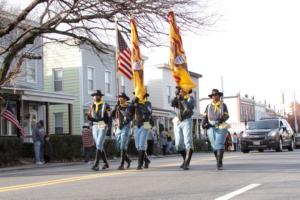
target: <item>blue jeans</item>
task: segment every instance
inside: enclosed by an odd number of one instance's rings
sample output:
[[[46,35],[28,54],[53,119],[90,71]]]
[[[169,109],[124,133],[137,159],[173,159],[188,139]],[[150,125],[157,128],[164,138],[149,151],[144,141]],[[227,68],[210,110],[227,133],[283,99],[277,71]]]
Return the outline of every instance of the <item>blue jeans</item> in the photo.
[[[227,133],[227,129],[221,129],[212,127],[207,130],[207,134],[211,145],[214,151],[218,150],[225,149],[225,146],[224,146],[226,139]]]
[[[117,128],[119,129],[116,130],[115,137],[116,135],[116,141],[117,149],[120,150],[127,150],[128,145],[129,137],[130,124],[125,125],[122,129]]]
[[[35,157],[35,161],[38,162],[44,162],[44,150],[43,143],[39,141],[35,141],[37,142],[34,142],[34,147]]]
[[[89,162],[91,160],[92,152],[92,147],[84,147],[84,152],[85,162]]]
[[[178,123],[179,124],[174,124],[174,129],[175,143],[176,149],[177,151],[181,151],[191,149],[193,148],[193,144],[192,125],[192,120],[193,119],[189,118],[183,121]]]
[[[93,133],[93,138],[95,142],[96,148],[98,150],[99,150],[103,151],[104,147],[104,145],[106,134],[106,128],[101,128],[97,126],[99,125],[93,125],[92,131]]]
[[[144,129],[144,128],[142,125],[139,129],[137,126],[134,126],[134,132],[135,144],[136,148],[138,151],[143,150],[141,151],[146,151],[146,143],[148,130]]]

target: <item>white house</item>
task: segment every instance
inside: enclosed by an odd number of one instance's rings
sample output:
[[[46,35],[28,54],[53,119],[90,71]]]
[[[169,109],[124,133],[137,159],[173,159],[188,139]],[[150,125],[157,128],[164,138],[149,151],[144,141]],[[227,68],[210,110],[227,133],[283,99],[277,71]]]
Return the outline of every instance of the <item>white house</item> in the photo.
[[[147,90],[150,95],[149,100],[151,101],[154,108],[153,110],[153,114],[157,124],[161,123],[167,128],[172,126],[172,120],[175,115],[174,110],[170,105],[171,101],[175,94],[175,82],[169,67],[166,63],[161,65],[151,66],[144,66],[145,76],[145,83],[147,86]],[[198,79],[202,77],[202,75],[193,72],[189,72],[194,82],[197,86],[193,91],[192,95],[194,96],[195,100],[195,106],[193,118],[194,123],[194,127],[193,129],[198,137],[201,116],[199,112],[199,88]]]

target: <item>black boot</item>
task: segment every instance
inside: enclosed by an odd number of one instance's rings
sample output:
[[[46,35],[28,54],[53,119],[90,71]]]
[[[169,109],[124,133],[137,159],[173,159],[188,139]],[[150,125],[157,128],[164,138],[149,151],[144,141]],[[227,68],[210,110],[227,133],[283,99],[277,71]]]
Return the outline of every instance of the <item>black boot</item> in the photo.
[[[137,170],[141,170],[143,165],[143,156],[144,158],[143,152],[139,150],[138,153],[138,163]]]
[[[181,155],[183,159],[183,161],[181,165],[180,164],[180,168],[184,168],[186,156],[186,151],[184,150],[179,152]]]
[[[101,154],[101,151],[100,150],[96,150],[96,153],[95,162],[92,168],[92,170],[97,171],[99,171],[99,162]]]
[[[144,162],[145,160],[144,167],[145,169],[149,168],[149,165],[151,162],[146,152],[145,151],[144,158]]]
[[[224,150],[222,149],[220,150],[218,150],[217,154],[218,160],[217,169],[219,170],[223,170],[223,160]]]
[[[106,155],[105,151],[103,150],[101,154],[103,162],[104,162],[104,164],[102,168],[103,170],[109,168],[109,166]]]
[[[123,150],[121,150],[120,161],[120,167],[119,165],[118,170],[124,170],[124,166],[125,156],[125,151]]]
[[[125,168],[129,169],[131,164],[131,160],[128,155],[126,150],[124,150],[125,160],[127,163],[127,167]]]
[[[186,150],[186,157],[184,167],[183,169],[185,170],[189,170],[189,167],[193,151],[193,149],[190,149]]]

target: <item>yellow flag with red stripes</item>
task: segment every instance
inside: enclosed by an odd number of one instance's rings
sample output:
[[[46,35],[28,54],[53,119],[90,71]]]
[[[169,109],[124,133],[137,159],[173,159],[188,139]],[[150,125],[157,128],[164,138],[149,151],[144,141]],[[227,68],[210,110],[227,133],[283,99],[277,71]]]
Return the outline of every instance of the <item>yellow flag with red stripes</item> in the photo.
[[[142,103],[144,102],[144,98],[146,93],[144,83],[143,62],[139,47],[139,43],[137,30],[135,20],[133,19],[132,18],[130,22],[131,28],[131,37],[132,49],[131,60],[133,72],[133,76],[134,90],[135,96],[139,98],[139,102]]]
[[[177,26],[175,21],[175,17],[173,12],[169,12],[168,17],[169,22],[170,26],[170,58],[169,62],[171,71],[172,71],[173,77],[177,85],[178,86],[183,90],[187,92],[191,90],[196,87],[196,85],[193,81],[188,71],[186,57],[185,52],[183,48],[182,40],[179,32],[179,28]]]

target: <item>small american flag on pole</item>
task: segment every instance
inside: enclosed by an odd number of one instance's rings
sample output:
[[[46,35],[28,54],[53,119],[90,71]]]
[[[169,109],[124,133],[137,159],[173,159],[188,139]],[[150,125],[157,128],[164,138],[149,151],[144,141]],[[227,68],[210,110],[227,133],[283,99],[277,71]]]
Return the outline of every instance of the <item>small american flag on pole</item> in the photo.
[[[21,136],[24,136],[24,128],[22,127],[14,114],[11,103],[9,101],[7,104],[6,110],[2,112],[1,116],[13,124],[20,130]]]
[[[130,49],[127,45],[119,30],[117,30],[117,44],[118,42],[117,62],[118,66],[117,67],[118,71],[120,72],[126,77],[130,80],[132,79],[133,75],[131,61],[131,53]]]

